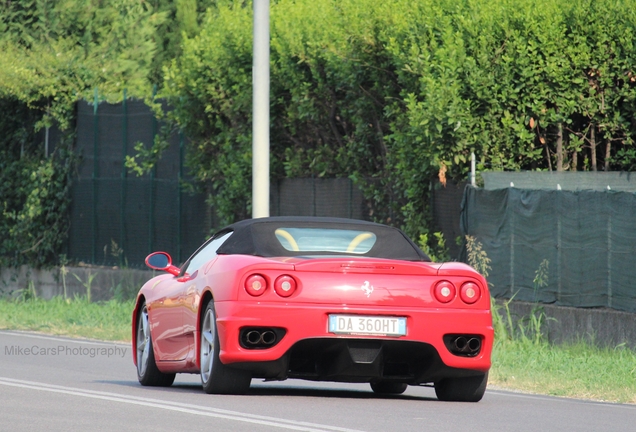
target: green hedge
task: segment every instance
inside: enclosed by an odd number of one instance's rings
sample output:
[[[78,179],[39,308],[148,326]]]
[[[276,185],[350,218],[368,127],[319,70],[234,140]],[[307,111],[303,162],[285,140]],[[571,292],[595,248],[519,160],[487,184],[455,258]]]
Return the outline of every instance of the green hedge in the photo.
[[[312,176],[353,178],[365,191],[375,219],[401,226],[416,239],[429,230],[429,186],[433,179],[465,179],[471,151],[477,154],[480,170],[515,170],[526,169],[631,170],[636,164],[634,143],[636,98],[636,0],[279,0],[271,2],[271,129],[272,173],[275,178]],[[212,190],[211,200],[223,223],[250,216],[252,17],[251,2],[186,0],[149,2],[118,0],[78,2],[71,1],[22,0],[0,3],[0,99],[35,110],[34,129],[55,123],[72,131],[72,103],[79,98],[90,98],[96,86],[102,95],[119,94],[124,85],[131,96],[148,97],[152,83],[159,84],[175,109],[170,115],[189,135],[188,163],[197,181]],[[4,210],[5,226],[11,225],[31,191]],[[26,170],[37,173],[38,163]]]
[[[0,205],[0,266],[13,266],[27,263],[35,266],[58,264],[68,233],[69,190],[76,158],[73,151],[75,102],[81,99],[93,100],[94,90],[98,88],[103,101],[120,102],[125,87],[129,95],[138,98],[151,98],[153,84],[161,84],[162,66],[179,53],[181,36],[198,32],[197,9],[201,12],[214,1],[180,0],[160,0],[151,2],[131,0],[15,0],[0,2]],[[51,155],[44,155],[43,128],[52,127],[62,131],[60,142],[53,143],[56,151]]]
[[[398,217],[388,222],[403,226],[413,237],[427,231],[429,186],[432,179],[464,179],[469,169],[470,152],[476,152],[480,170],[561,169],[631,170],[636,161],[634,144],[636,80],[636,1],[603,0],[389,0],[282,0],[271,3],[271,140],[273,177],[348,176],[357,180],[375,204],[375,217],[386,222],[390,212]],[[165,72],[166,91],[176,109],[174,115],[193,141],[188,160],[197,178],[214,185],[213,203],[227,222],[249,214],[251,146],[251,6],[220,1],[208,13],[199,35],[184,41],[183,52]]]
[[[0,113],[8,113],[0,117],[0,189],[0,266],[29,264],[37,266],[57,260],[56,254],[63,245],[68,228],[67,211],[69,203],[67,196],[69,181],[71,155],[65,154],[66,145],[61,145],[56,157],[42,158],[44,152],[35,139],[34,125],[38,118],[37,114],[30,110],[20,101],[0,98]]]

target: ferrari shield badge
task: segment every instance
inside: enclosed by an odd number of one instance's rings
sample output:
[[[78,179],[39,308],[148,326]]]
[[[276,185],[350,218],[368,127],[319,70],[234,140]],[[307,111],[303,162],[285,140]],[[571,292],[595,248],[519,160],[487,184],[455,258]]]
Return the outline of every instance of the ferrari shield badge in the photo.
[[[365,281],[361,288],[363,290],[367,297],[370,297],[371,293],[373,292],[374,288],[368,281]]]

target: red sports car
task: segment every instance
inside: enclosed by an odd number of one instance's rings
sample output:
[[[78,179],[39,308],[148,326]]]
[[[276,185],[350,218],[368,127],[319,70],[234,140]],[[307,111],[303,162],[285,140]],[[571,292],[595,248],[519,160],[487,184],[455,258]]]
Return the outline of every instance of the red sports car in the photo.
[[[274,217],[241,221],[222,229],[203,245],[179,268],[173,265],[167,253],[157,252],[147,256],[146,263],[150,267],[167,273],[150,279],[139,291],[132,318],[134,360],[141,385],[170,386],[177,373],[198,373],[206,393],[246,393],[252,379],[281,380],[296,378],[321,381],[368,382],[376,393],[397,394],[404,392],[408,385],[434,385],[439,400],[479,402],[485,391],[491,360],[493,333],[488,286],[483,277],[468,265],[457,263],[433,263],[401,230],[370,222],[335,218]]]

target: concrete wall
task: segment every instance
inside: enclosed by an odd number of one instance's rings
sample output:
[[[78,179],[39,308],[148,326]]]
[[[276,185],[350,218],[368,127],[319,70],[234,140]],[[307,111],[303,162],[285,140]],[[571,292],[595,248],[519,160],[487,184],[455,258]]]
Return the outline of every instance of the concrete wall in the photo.
[[[154,272],[150,270],[123,269],[108,267],[67,267],[65,276],[59,268],[41,270],[37,270],[23,266],[16,269],[9,269],[5,268],[0,270],[0,294],[15,296],[19,296],[26,290],[35,290],[36,296],[47,299],[57,296],[64,296],[65,288],[67,297],[86,296],[90,287],[90,296],[92,301],[108,300],[114,297],[125,298],[133,298],[144,282],[153,277]]]
[[[541,328],[543,333],[550,342],[557,344],[573,342],[580,340],[587,341],[602,347],[615,347],[622,344],[636,350],[636,314],[604,308],[596,308],[590,309],[556,306],[545,304],[536,305],[532,303],[520,302],[510,302],[509,309],[514,322],[520,322],[527,327],[527,319],[533,312],[533,308],[539,307],[535,314],[545,314]],[[505,311],[502,306],[500,313],[505,315]]]

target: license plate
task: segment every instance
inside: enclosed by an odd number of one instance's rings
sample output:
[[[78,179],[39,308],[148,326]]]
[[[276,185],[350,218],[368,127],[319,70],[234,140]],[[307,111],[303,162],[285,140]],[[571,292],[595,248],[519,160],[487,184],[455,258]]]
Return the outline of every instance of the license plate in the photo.
[[[406,335],[406,317],[400,317],[373,316],[351,315],[340,315],[333,314],[329,316],[328,326],[330,333],[338,334],[357,335],[394,336],[402,336]]]

